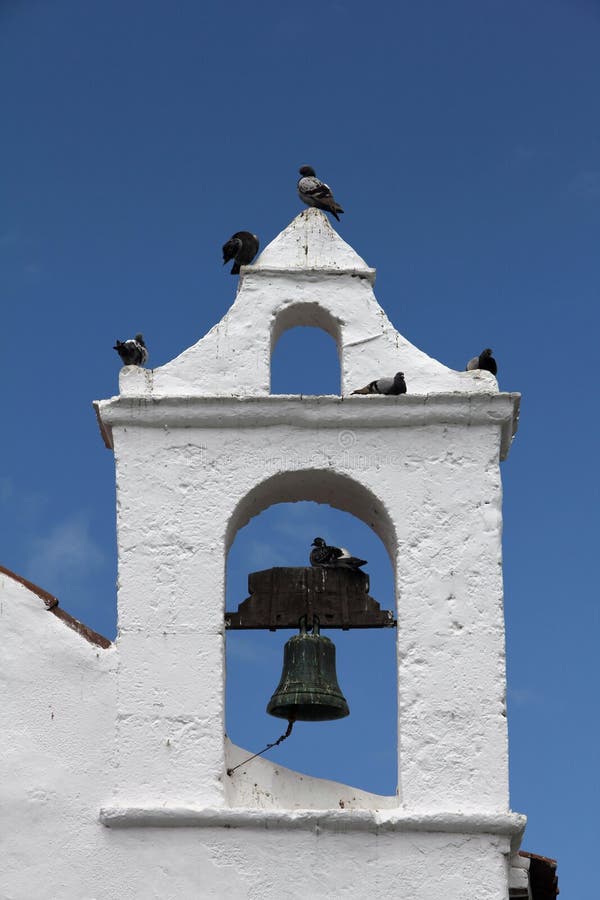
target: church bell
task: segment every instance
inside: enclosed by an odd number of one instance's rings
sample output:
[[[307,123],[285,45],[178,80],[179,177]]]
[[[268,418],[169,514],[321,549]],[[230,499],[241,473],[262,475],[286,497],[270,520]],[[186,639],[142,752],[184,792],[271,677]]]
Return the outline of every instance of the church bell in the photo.
[[[329,638],[320,635],[318,619],[314,617],[312,633],[307,632],[305,616],[300,621],[300,633],[290,638],[285,644],[283,668],[280,682],[267,707],[267,713],[291,721],[326,721],[338,719],[349,715],[349,707],[339,687],[335,667],[335,645]]]

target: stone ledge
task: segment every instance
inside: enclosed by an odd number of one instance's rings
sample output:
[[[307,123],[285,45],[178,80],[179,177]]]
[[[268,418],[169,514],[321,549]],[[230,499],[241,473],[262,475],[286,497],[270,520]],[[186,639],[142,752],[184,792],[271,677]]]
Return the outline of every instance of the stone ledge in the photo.
[[[460,834],[487,834],[512,837],[518,846],[526,825],[526,816],[516,813],[462,813],[455,812],[409,813],[393,810],[272,810],[245,808],[224,808],[180,806],[117,806],[101,808],[98,819],[105,827],[114,828],[166,827],[231,828],[274,829],[346,832],[430,832]]]
[[[439,424],[479,425],[494,424],[502,427],[500,459],[506,458],[518,423],[520,393],[433,393],[424,395],[404,395],[399,397],[369,396],[354,397],[285,395],[221,397],[199,396],[167,397],[153,395],[137,396],[121,396],[93,402],[106,446],[112,448],[112,427],[134,425],[142,427],[268,427],[282,424],[302,428],[370,428],[416,426]]]

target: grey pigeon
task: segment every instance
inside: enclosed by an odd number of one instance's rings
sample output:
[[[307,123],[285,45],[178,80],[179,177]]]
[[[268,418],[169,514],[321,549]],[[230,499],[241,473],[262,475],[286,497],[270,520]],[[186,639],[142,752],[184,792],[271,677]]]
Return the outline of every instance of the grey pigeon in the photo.
[[[342,567],[357,571],[361,566],[365,565],[367,561],[351,556],[345,548],[340,548],[327,545],[324,539],[320,537],[316,537],[312,544],[313,548],[310,553],[310,562],[312,567]]]
[[[257,236],[247,231],[241,231],[236,233],[222,246],[223,256],[223,265],[227,264],[230,260],[234,259],[234,264],[231,270],[231,275],[239,274],[240,270],[240,266],[250,264],[258,252],[259,248],[259,240]]]
[[[495,376],[497,373],[497,364],[492,355],[493,351],[488,347],[481,352],[479,356],[471,359],[467,364],[466,371],[470,371],[479,369],[489,371]]]
[[[380,378],[371,382],[364,387],[353,391],[352,394],[372,394],[395,395],[406,394],[407,388],[403,372],[398,372],[393,378],[389,377]]]
[[[114,348],[118,353],[124,366],[133,365],[141,366],[145,364],[148,358],[148,352],[142,334],[138,332],[133,339],[129,339],[124,342],[117,340]]]
[[[316,174],[313,168],[309,166],[303,166],[299,169],[299,173],[302,177],[298,180],[297,187],[299,197],[306,205],[320,209],[329,212],[340,222],[338,214],[345,212],[340,205],[336,202],[329,186],[316,177]]]

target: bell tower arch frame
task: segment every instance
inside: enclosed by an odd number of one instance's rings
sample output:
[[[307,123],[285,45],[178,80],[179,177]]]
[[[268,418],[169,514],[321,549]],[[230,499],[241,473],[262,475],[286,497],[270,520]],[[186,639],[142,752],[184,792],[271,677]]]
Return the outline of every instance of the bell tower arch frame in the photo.
[[[350,839],[355,831],[390,834],[395,844],[393,875],[409,890],[419,890],[414,874],[424,852],[438,873],[439,891],[413,895],[448,899],[483,886],[489,897],[506,896],[506,856],[524,828],[524,819],[509,811],[501,554],[502,519],[499,462],[508,452],[517,423],[519,396],[500,392],[490,372],[453,372],[409,343],[391,324],[373,294],[374,271],[337,235],[322,212],[308,208],[266,248],[253,266],[243,267],[236,301],[220,323],[195,345],[158,370],[123,368],[118,397],[96,403],[102,433],[116,460],[119,576],[118,700],[114,797],[108,799],[100,818],[107,826],[149,827],[182,824],[216,830],[235,825],[228,839],[237,846],[241,829],[276,828],[287,834],[291,860],[309,846],[293,830],[330,829],[348,859],[362,853]],[[398,622],[398,796],[358,810],[324,807],[334,793],[325,783],[299,796],[292,773],[267,810],[252,805],[251,795],[234,796],[226,781],[227,745],[224,739],[224,604],[226,555],[237,529],[263,508],[282,499],[313,499],[349,510],[375,529],[388,549],[395,573]],[[277,336],[292,325],[312,323],[336,336],[341,367],[342,396],[270,396],[270,357]],[[400,369],[405,373],[409,392],[401,397],[351,396],[352,389]],[[272,778],[270,764],[261,760],[257,777]],[[383,896],[374,874],[368,896]],[[469,876],[474,864],[482,869],[481,878]],[[303,797],[304,815],[298,818],[298,796]]]

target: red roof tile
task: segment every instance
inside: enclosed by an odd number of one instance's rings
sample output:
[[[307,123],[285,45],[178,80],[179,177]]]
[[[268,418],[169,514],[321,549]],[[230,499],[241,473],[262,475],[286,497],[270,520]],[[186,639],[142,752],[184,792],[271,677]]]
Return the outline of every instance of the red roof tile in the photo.
[[[530,859],[529,876],[530,884],[533,900],[556,900],[559,893],[558,880],[556,873],[557,864],[556,860],[523,851],[519,851],[519,855]]]
[[[101,647],[105,649],[111,646],[111,641],[105,637],[94,631],[84,624],[59,607],[59,600],[53,595],[19,575],[0,565],[0,572],[21,584],[33,593],[40,597],[43,601],[47,610],[91,643]]]

